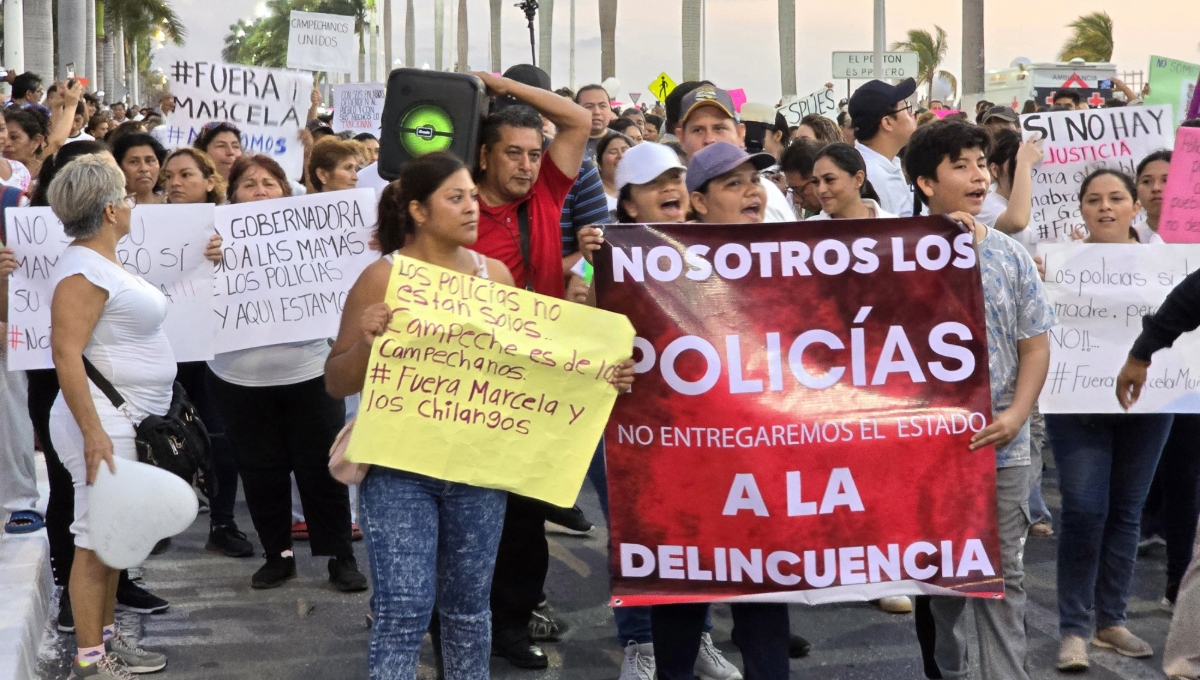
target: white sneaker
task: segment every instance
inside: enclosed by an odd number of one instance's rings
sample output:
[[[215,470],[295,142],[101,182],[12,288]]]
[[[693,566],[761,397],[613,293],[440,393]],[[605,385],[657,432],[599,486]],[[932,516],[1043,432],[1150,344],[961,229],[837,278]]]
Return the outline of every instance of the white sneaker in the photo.
[[[743,676],[733,664],[729,662],[715,646],[709,633],[705,632],[701,637],[701,643],[694,670],[701,680],[742,680]]]
[[[890,613],[903,614],[912,613],[913,607],[911,600],[906,596],[893,596],[878,599],[875,603],[882,611]]]
[[[651,643],[639,644],[630,640],[625,649],[625,656],[619,680],[655,680],[656,670],[653,647]]]

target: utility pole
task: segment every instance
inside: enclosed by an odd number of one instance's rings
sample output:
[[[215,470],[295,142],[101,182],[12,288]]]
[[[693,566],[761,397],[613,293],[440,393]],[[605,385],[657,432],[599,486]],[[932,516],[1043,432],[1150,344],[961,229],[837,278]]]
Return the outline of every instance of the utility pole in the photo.
[[[985,65],[984,48],[985,44],[984,25],[984,0],[963,0],[962,87],[961,96],[983,93],[985,88]]]
[[[874,52],[873,56],[874,72],[877,79],[881,79],[879,77],[882,72],[883,62],[883,56],[886,51],[886,11],[885,4],[886,0],[874,0]]]

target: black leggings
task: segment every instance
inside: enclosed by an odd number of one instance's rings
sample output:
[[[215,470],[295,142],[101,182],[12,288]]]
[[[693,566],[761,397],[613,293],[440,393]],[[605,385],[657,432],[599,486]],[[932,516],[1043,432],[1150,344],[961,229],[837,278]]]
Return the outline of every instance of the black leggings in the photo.
[[[238,468],[232,445],[228,438],[213,395],[209,389],[206,377],[209,371],[205,361],[178,363],[176,380],[181,384],[196,408],[210,436],[214,475],[216,484],[215,491],[209,499],[211,527],[234,525],[234,508],[237,496],[238,478]]]
[[[235,453],[249,512],[266,554],[274,556],[292,548],[291,529],[291,493],[290,474],[294,472],[310,536],[310,547],[314,556],[351,556],[351,524],[348,488],[331,477],[328,471],[329,451],[345,420],[345,402],[326,393],[323,376],[299,383],[279,386],[247,387],[226,382],[210,372],[206,375],[210,391],[217,404]]]
[[[1167,562],[1167,587],[1173,598],[1191,559],[1197,521],[1200,516],[1200,414],[1176,414],[1168,439],[1164,447],[1144,510],[1146,517],[1157,519],[1162,535],[1166,542]]]
[[[74,489],[71,475],[62,463],[53,447],[49,433],[50,412],[60,390],[57,374],[54,369],[27,370],[28,384],[27,405],[32,424],[45,456],[49,485],[49,494],[46,517],[46,525],[50,551],[52,572],[55,584],[64,587],[68,585],[74,554],[74,540],[70,528],[74,520]]]

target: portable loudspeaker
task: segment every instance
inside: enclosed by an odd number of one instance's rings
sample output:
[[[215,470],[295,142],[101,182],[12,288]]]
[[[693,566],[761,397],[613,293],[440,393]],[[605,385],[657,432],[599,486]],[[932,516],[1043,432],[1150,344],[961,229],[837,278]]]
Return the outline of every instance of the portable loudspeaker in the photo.
[[[487,110],[487,99],[484,85],[477,77],[467,74],[441,72],[421,69],[399,68],[389,74],[382,117],[378,170],[381,177],[390,181],[398,178],[403,165],[411,159],[433,152],[448,152],[458,157],[469,167],[474,167],[478,151],[480,129]]]

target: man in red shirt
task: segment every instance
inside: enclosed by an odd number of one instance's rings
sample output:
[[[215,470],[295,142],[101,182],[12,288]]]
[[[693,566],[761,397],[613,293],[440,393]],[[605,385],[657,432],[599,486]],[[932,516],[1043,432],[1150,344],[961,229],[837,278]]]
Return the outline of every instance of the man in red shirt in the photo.
[[[560,218],[564,200],[571,188],[581,165],[589,134],[591,117],[585,109],[552,92],[486,73],[477,73],[493,97],[507,96],[528,105],[508,106],[490,114],[483,127],[477,175],[480,215],[478,239],[472,249],[505,263],[512,273],[516,284],[542,294],[562,298],[565,292],[562,268]],[[554,123],[559,132],[543,152],[542,116]],[[522,237],[522,220],[527,224],[527,237]]]
[[[484,121],[477,173],[480,215],[475,251],[506,263],[518,286],[552,297],[564,297],[560,220],[563,204],[581,167],[592,120],[587,110],[550,91],[486,73],[476,73],[493,97],[500,98],[501,105]],[[545,535],[546,504],[510,493],[494,573],[491,596],[494,653],[520,668],[545,669],[549,660],[536,642],[557,640],[565,628],[549,617],[535,611],[540,601],[550,556]],[[559,133],[544,149],[543,116],[555,125]]]

